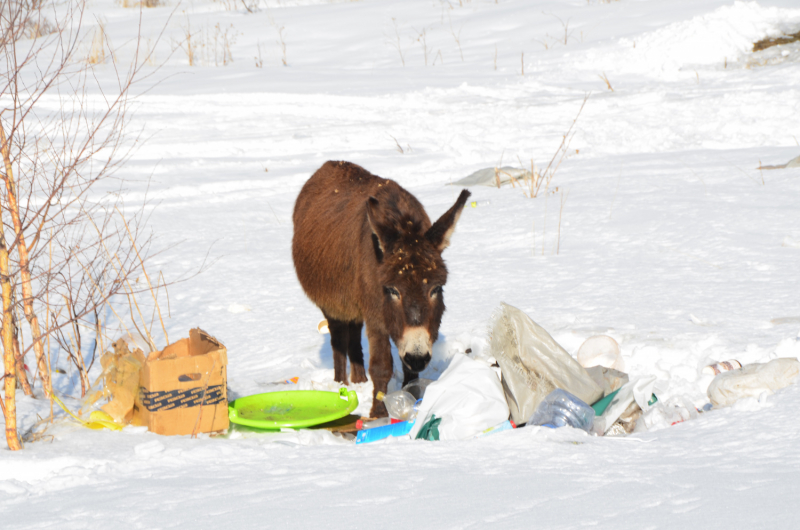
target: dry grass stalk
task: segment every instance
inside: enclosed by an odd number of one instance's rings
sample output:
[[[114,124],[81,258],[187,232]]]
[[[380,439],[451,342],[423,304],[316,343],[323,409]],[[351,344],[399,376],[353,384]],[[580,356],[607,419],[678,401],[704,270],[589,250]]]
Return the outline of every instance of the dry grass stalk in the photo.
[[[538,196],[544,186],[545,191],[549,189],[551,183],[556,173],[568,152],[571,141],[574,136],[573,129],[589,97],[588,93],[584,98],[580,107],[575,117],[567,130],[564,134],[560,143],[546,167],[540,171],[536,169],[532,160],[531,163],[530,178],[526,177],[525,182],[527,189],[526,195],[530,198],[534,198]]]
[[[123,8],[143,7],[148,8],[153,8],[161,6],[162,4],[161,0],[142,0],[138,1],[134,0],[121,0],[120,3]]]
[[[194,35],[192,34],[190,24],[187,19],[187,26],[184,30],[185,38],[181,45],[185,52],[187,56],[188,64],[190,66],[195,66],[196,62],[195,56],[196,52],[197,43],[193,39]]]
[[[127,285],[129,291],[120,293],[126,297],[132,315],[133,315],[134,306],[143,324],[144,330],[140,329],[134,317],[131,316],[131,322],[139,335],[146,338],[151,351],[157,350],[155,342],[146,325],[146,321],[139,306],[135,296],[135,291],[130,283],[130,272],[116,253],[112,254],[103,241],[102,245],[106,258],[111,264],[119,278]],[[126,333],[131,334],[131,332],[125,324],[125,320],[117,313],[112,304],[109,306],[125,330]],[[89,215],[89,221],[92,225],[100,238],[102,238],[102,230]],[[99,292],[104,290],[91,278],[94,289]],[[85,265],[81,264],[87,274],[89,272]],[[117,213],[124,219],[122,213],[117,209]],[[143,262],[140,257],[140,262]]]
[[[236,39],[236,32],[232,24],[223,30],[219,23],[215,24],[214,47],[214,56],[215,66],[219,66],[220,61],[224,67],[233,62],[232,52],[231,48]],[[284,50],[284,59],[285,57],[285,48]]]
[[[427,31],[424,27],[423,30],[417,32],[418,36],[416,40],[418,43],[419,41],[423,48],[425,66],[428,66],[428,59],[429,49],[427,45]]]
[[[260,43],[259,41],[257,44],[258,55],[254,57],[255,61],[255,66],[258,68],[263,68],[263,61],[261,48]]]
[[[196,32],[192,32],[190,24],[187,19],[187,25],[184,29],[184,40],[177,45],[185,52],[189,66],[205,65],[226,66],[234,61],[232,53],[232,47],[236,41],[237,32],[232,24],[224,28],[218,22],[213,29],[213,33],[207,27]],[[257,57],[257,67],[260,61]],[[259,46],[259,58],[260,56],[260,44]]]
[[[159,317],[166,342],[166,344],[169,344],[168,336],[158,302],[158,298],[154,290],[145,266],[145,261],[142,257],[134,236],[127,221],[118,208],[117,210],[124,225],[130,241],[136,255],[139,264],[147,282],[148,288],[154,301]]]
[[[401,154],[404,154],[405,152],[401,145],[400,145],[398,141],[394,136],[390,135],[389,135],[395,142],[396,146],[396,150]]]
[[[404,56],[402,51],[400,34],[396,18],[392,17],[393,26],[394,32],[394,39],[390,41],[392,46],[396,48],[400,56],[402,65],[405,66]]]
[[[103,22],[98,22],[98,27],[94,33],[89,54],[87,58],[87,63],[91,65],[100,64],[105,62],[105,28]]]
[[[282,25],[278,30],[279,42],[278,42],[281,48],[282,55],[281,59],[284,66],[288,66],[287,57],[286,45],[283,33],[285,28]]]
[[[602,75],[599,75],[598,73],[598,78],[599,77],[605,82],[608,89],[609,90],[613,92],[614,90],[609,81],[604,71]]]

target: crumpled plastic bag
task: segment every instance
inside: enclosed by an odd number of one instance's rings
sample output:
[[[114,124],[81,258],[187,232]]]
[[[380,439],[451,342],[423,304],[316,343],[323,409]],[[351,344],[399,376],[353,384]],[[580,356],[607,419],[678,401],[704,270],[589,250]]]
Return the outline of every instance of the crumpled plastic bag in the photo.
[[[462,187],[475,186],[480,185],[485,186],[498,187],[503,184],[514,181],[523,181],[531,176],[530,171],[523,169],[506,166],[498,168],[496,167],[490,167],[478,170],[468,176],[450,184]]]
[[[502,370],[502,384],[513,421],[519,425],[528,420],[545,397],[557,388],[565,390],[590,405],[603,397],[603,391],[582,366],[541,327],[520,310],[502,302],[500,308],[493,318],[491,344],[491,352]]]
[[[612,368],[608,368],[600,365],[590,367],[585,369],[590,376],[603,390],[603,397],[607,396],[620,388],[629,382],[629,376],[625,373]]]
[[[655,391],[662,392],[655,376],[644,376],[623,385],[619,390],[603,413],[594,419],[593,431],[601,435],[609,430],[618,419],[623,418],[626,423],[630,423],[634,418],[638,409],[645,412],[649,411],[652,406],[650,402]]]
[[[439,378],[428,386],[417,414],[415,424],[409,434],[414,440],[422,428],[434,415],[442,420],[437,426],[440,440],[454,440],[470,438],[483,431],[508,420],[509,411],[499,379],[493,369],[485,363],[459,353],[454,356],[448,367]]]
[[[727,406],[731,405],[741,398],[750,397],[758,398],[764,391],[770,394],[793,383],[800,373],[800,361],[793,358],[780,358],[764,363],[756,363],[746,365],[740,369],[721,373],[713,379],[707,390],[707,394],[713,406]]]
[[[693,403],[687,396],[681,395],[671,396],[667,401],[658,401],[639,417],[635,427],[634,432],[638,432],[653,431],[665,428],[675,424],[690,420],[694,420],[698,417],[698,413]]]

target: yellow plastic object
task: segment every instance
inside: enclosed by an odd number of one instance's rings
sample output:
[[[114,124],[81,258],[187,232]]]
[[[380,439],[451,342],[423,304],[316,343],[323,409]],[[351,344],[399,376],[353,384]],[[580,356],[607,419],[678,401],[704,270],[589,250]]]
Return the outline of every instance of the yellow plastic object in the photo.
[[[123,429],[123,425],[114,422],[112,417],[108,414],[99,410],[93,411],[90,415],[90,421],[86,421],[81,419],[70,411],[60,399],[53,393],[52,396],[54,400],[65,412],[71,416],[82,425],[90,429],[97,430],[107,428],[112,430],[119,431]]]

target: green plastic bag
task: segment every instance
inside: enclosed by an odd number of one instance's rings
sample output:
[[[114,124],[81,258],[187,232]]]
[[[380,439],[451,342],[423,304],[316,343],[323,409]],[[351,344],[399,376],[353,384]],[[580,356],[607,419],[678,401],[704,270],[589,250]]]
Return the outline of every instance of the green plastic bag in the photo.
[[[442,420],[442,418],[438,418],[434,415],[432,415],[428,422],[425,423],[421,428],[416,437],[416,439],[421,439],[431,441],[439,441],[439,432],[438,427]]]

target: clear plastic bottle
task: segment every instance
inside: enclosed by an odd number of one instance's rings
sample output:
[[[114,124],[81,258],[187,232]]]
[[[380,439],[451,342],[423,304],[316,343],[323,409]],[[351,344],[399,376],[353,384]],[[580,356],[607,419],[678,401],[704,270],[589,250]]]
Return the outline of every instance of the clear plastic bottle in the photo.
[[[418,407],[418,400],[410,393],[403,390],[399,390],[388,394],[384,394],[380,391],[376,396],[377,399],[383,401],[390,417],[404,421],[414,421]]]
[[[429,379],[423,378],[418,378],[411,381],[407,384],[402,387],[402,390],[407,392],[411,394],[416,400],[422,399],[427,388],[433,381]]]
[[[590,432],[596,414],[593,408],[575,396],[561,389],[555,389],[541,402],[527,423],[531,425],[540,425],[555,428],[569,426]]]
[[[400,422],[401,420],[388,417],[366,421],[359,419],[356,423],[356,428],[359,430],[365,430],[388,425]]]

